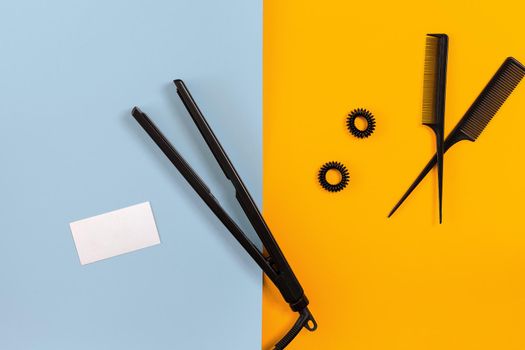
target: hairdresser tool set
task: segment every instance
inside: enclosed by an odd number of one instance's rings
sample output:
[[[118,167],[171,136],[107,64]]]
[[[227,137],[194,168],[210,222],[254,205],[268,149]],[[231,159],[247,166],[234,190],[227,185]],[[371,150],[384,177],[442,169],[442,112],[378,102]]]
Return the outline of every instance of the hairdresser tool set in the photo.
[[[309,302],[300,284],[247,189],[226,153],[219,142],[183,81],[174,80],[177,93],[225,175],[233,184],[238,202],[263,244],[263,250],[258,249],[226,211],[222,207],[202,180],[145,113],[137,107],[133,108],[132,114],[135,119],[187,181],[194,190],[275,285],[292,310],[299,313],[299,318],[287,334],[276,344],[274,349],[283,349],[305,328],[310,331],[316,330],[317,324],[308,308]],[[444,139],[446,83],[448,52],[448,36],[444,34],[427,34],[426,44],[423,89],[422,124],[430,128],[435,135],[435,154],[390,213],[389,218],[395,212],[433,167],[437,165],[438,181],[439,221],[442,222],[443,174],[444,153],[460,140],[475,141],[502,105],[525,75],[525,67],[514,58],[508,57],[450,134]],[[342,162],[330,161],[320,167],[317,178],[322,188],[329,192],[335,193],[344,190],[350,182],[350,172]],[[375,116],[368,110],[363,108],[356,108],[349,113],[346,120],[346,126],[349,133],[357,139],[366,139],[374,133],[376,126]],[[339,174],[340,179],[334,183],[329,181],[327,176],[332,170]],[[366,125],[360,128],[355,122],[360,118]]]

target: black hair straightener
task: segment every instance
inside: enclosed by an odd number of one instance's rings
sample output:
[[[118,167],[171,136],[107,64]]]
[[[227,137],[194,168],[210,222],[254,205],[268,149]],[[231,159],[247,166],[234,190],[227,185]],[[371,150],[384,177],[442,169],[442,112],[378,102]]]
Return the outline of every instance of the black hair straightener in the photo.
[[[299,318],[287,334],[275,345],[274,349],[284,349],[298,334],[304,328],[313,331],[317,329],[317,324],[308,308],[309,302],[298,280],[293,272],[255,203],[239,175],[182,80],[174,80],[177,92],[184,105],[226,176],[232,183],[236,192],[236,198],[264,246],[266,252],[265,254],[257,248],[219,203],[206,185],[145,113],[135,106],[131,114],[188,182],[195,191],[276,286],[293,311],[299,313]]]

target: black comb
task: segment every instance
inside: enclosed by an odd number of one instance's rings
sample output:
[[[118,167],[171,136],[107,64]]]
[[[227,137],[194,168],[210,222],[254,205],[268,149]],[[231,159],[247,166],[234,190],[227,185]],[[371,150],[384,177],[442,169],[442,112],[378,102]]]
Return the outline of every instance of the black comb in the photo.
[[[445,114],[446,79],[447,69],[448,45],[448,36],[445,34],[428,34],[426,42],[424,80],[424,87],[422,117],[422,123],[432,129],[435,134],[436,140],[436,150],[438,173],[439,221],[442,222],[442,203],[443,181],[444,128]]]
[[[504,62],[456,126],[447,137],[444,142],[444,153],[457,142],[465,140],[474,142],[479,136],[502,105],[523,78],[525,74],[525,67],[520,62],[510,56]],[[435,154],[413,183],[387,216],[392,216],[395,212],[435,165],[437,162],[437,157]]]

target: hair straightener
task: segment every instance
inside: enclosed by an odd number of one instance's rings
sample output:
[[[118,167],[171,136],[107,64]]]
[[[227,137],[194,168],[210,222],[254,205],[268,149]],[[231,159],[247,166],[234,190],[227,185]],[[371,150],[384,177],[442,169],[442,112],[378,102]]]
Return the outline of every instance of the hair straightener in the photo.
[[[444,153],[455,144],[463,140],[474,142],[480,135],[491,120],[525,75],[525,67],[518,61],[514,58],[508,57],[501,66],[456,126],[447,137],[444,142]],[[435,154],[391,211],[388,216],[392,216],[395,212],[436,164],[437,160],[437,156]]]
[[[200,110],[187,88],[182,80],[174,80],[179,96],[221,168],[225,175],[232,183],[236,192],[236,198],[264,246],[265,253],[259,250],[218,202],[206,185],[145,113],[135,106],[132,111],[132,115],[140,125],[157,145],[217,217],[276,286],[293,311],[299,313],[299,318],[287,334],[275,345],[274,350],[284,349],[299,333],[304,328],[310,331],[316,330],[317,324],[308,308],[309,302],[300,283],[293,272],[255,203],[239,175]]]

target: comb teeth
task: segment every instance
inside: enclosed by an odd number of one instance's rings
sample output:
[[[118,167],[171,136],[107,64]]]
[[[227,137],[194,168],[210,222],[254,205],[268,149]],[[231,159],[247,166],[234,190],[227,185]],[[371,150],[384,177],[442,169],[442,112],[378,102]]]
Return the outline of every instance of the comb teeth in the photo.
[[[466,135],[474,141],[476,140],[496,113],[525,75],[525,67],[519,62],[510,56],[502,65],[466,113],[463,120],[460,130]]]
[[[437,75],[438,53],[439,38],[434,36],[427,36],[426,39],[425,62],[424,69],[423,103],[422,114],[422,124],[433,124],[436,120],[435,108],[437,89]]]

